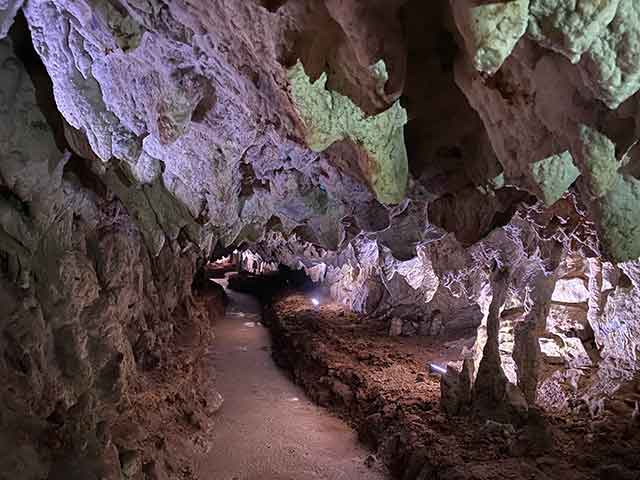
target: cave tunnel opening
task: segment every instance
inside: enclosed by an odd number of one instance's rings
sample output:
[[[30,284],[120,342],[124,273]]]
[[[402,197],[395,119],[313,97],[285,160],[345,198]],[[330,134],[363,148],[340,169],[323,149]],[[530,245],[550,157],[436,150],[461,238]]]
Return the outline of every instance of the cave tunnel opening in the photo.
[[[640,470],[640,268],[638,63],[628,58],[640,38],[632,1],[600,2],[593,16],[567,2],[435,0],[268,0],[174,4],[149,8],[136,2],[59,0],[0,1],[0,479],[35,480],[355,479],[502,478],[636,479]]]

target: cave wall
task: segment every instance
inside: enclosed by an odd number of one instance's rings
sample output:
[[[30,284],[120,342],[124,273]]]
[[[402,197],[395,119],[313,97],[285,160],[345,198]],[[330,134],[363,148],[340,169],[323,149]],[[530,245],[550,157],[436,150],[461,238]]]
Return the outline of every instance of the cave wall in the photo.
[[[153,319],[165,318],[180,305],[189,305],[188,287],[196,257],[205,258],[217,247],[249,246],[261,256],[246,261],[262,270],[265,262],[303,268],[347,308],[388,318],[393,333],[435,335],[456,331],[472,340],[473,347],[450,370],[450,389],[444,388],[456,409],[475,395],[516,409],[538,402],[552,409],[584,398],[592,410],[638,371],[637,264],[640,253],[638,71],[638,5],[634,0],[551,2],[543,0],[483,1],[248,1],[232,0],[159,2],[155,1],[11,0],[0,8],[0,34],[7,32],[17,9],[22,8],[35,48],[50,78],[68,153],[58,153],[49,132],[37,142],[24,140],[32,131],[49,131],[34,107],[26,108],[5,128],[8,160],[3,163],[3,267],[15,293],[34,290],[39,281],[53,285],[77,281],[82,288],[74,298],[56,291],[37,294],[43,312],[59,308],[75,318],[110,292],[101,273],[98,226],[126,227],[112,251],[135,252],[128,263],[141,265],[143,280],[124,280]],[[174,289],[167,305],[144,301],[151,286]],[[23,70],[12,59],[6,68],[7,99],[16,96],[11,76]],[[482,391],[492,371],[505,381]],[[88,162],[88,172],[78,173],[76,155]],[[133,332],[147,327],[123,314]],[[505,269],[505,286],[491,278]],[[19,97],[33,105],[33,93]],[[116,277],[135,275],[127,269]]]
[[[44,478],[135,478],[144,468],[161,476],[168,466],[181,468],[179,457],[153,445],[162,419],[177,414],[171,406],[151,421],[145,412],[153,395],[173,397],[181,387],[154,382],[151,377],[189,363],[172,351],[189,325],[208,324],[208,316],[193,301],[191,290],[196,254],[182,238],[166,241],[159,252],[152,252],[145,242],[139,224],[110,188],[108,178],[92,171],[91,163],[56,147],[52,130],[36,104],[36,94],[29,75],[13,51],[11,40],[0,40],[0,91],[3,101],[0,141],[2,148],[0,155],[0,310],[0,380],[3,386],[0,402],[0,473],[3,478],[39,479]],[[182,400],[187,407],[212,386],[202,379],[202,391],[185,390]],[[187,425],[186,442],[197,434],[197,429]],[[197,373],[184,370],[185,382],[194,381]],[[131,422],[138,423],[137,430],[131,431]],[[162,436],[171,437],[170,427]]]
[[[634,382],[640,368],[638,357],[639,341],[634,300],[638,294],[637,262],[610,263],[597,255],[597,234],[585,219],[575,196],[569,196],[547,209],[542,201],[519,209],[507,225],[494,230],[482,240],[466,247],[454,235],[434,226],[426,230],[416,247],[417,254],[405,260],[398,260],[385,244],[384,235],[370,234],[357,236],[339,254],[319,248],[298,238],[271,234],[249,254],[252,262],[243,263],[244,267],[257,273],[280,262],[292,268],[304,269],[312,280],[327,288],[334,301],[362,314],[388,320],[390,335],[423,335],[450,340],[452,336],[470,342],[460,361],[450,363],[443,394],[447,410],[456,413],[467,412],[474,400],[474,386],[483,387],[492,374],[478,378],[480,366],[485,359],[487,342],[495,342],[499,351],[493,360],[495,368],[504,378],[501,394],[486,400],[489,405],[506,405],[505,415],[523,413],[531,406],[537,405],[549,411],[581,410],[604,415],[620,387]],[[496,294],[491,272],[496,269],[507,271],[503,298],[493,308],[493,327],[489,329],[490,307]],[[617,411],[629,416],[633,413],[633,404],[620,402]],[[567,228],[557,229],[559,221]]]

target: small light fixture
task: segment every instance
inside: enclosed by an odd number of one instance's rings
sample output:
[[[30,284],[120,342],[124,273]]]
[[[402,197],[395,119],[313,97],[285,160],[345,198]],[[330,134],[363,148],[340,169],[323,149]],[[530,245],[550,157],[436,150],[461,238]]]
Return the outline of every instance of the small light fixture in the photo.
[[[443,375],[446,374],[447,370],[447,369],[436,364],[430,363],[429,365],[431,372]]]
[[[311,300],[311,304],[312,303],[314,307],[318,307],[320,305],[320,301],[316,298],[312,298]]]

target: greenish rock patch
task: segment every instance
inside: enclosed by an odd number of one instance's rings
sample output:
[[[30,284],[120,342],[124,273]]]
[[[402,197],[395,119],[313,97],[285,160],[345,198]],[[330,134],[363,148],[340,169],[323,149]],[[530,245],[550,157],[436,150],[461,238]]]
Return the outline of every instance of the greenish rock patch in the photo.
[[[478,2],[474,0],[450,0],[453,10],[455,22],[464,40],[466,48],[475,68],[480,71],[492,74],[499,70],[502,65],[526,31],[529,18],[529,0],[517,0],[506,2]]]
[[[621,261],[628,260],[634,260],[640,257],[640,181],[630,176],[619,175],[611,189],[600,199],[601,219],[602,228],[605,233],[603,240],[607,249],[617,259]]]
[[[367,153],[369,164],[363,171],[379,201],[391,204],[401,202],[405,195],[408,176],[408,162],[406,148],[404,142],[404,126],[407,121],[407,113],[397,100],[388,110],[377,115],[369,117],[348,97],[326,89],[327,76],[324,72],[315,82],[311,82],[300,60],[288,72],[293,103],[304,125],[306,144],[314,151],[321,152],[337,141],[351,139]],[[375,68],[384,75],[385,70],[378,61]]]
[[[590,189],[594,197],[592,205],[597,213],[600,234],[602,242],[609,255],[617,262],[639,259],[640,255],[640,181],[633,177],[620,172],[621,163],[617,159],[615,155],[615,146],[611,140],[601,133],[585,125],[580,125],[580,146],[577,152],[580,156],[580,165],[582,172],[588,180]]]
[[[581,125],[579,131],[581,143],[581,150],[580,155],[582,159],[583,166],[589,173],[588,178],[591,191],[595,197],[601,197],[607,193],[612,187],[616,181],[619,165],[615,156],[615,146],[611,140],[599,132],[585,125]]]
[[[534,163],[530,166],[532,176],[541,191],[543,199],[546,205],[551,205],[560,199],[564,193],[576,179],[580,174],[580,172],[573,162],[571,154],[567,151],[557,155],[554,155]]]

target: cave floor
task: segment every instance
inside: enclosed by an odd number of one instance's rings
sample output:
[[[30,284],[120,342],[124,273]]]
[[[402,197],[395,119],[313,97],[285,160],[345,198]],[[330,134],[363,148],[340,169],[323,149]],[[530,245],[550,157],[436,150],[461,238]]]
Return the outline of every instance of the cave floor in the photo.
[[[336,413],[357,429],[361,439],[375,449],[377,457],[389,466],[395,478],[406,480],[435,478],[457,480],[517,480],[528,478],[539,480],[602,480],[607,479],[640,480],[640,436],[636,427],[629,428],[628,419],[597,420],[581,416],[532,416],[524,425],[508,426],[472,417],[447,417],[440,410],[439,378],[428,372],[427,363],[443,363],[460,348],[460,340],[407,337],[388,337],[388,323],[344,311],[340,306],[329,302],[316,309],[310,306],[308,293],[292,291],[282,293],[267,304],[265,319],[270,326],[274,340],[274,353],[279,364],[288,370],[314,401]]]
[[[214,420],[210,452],[198,463],[198,478],[216,480],[282,480],[321,479],[332,480],[363,479],[373,480],[389,478],[377,463],[369,467],[365,465],[369,452],[358,443],[356,433],[342,421],[307,399],[302,389],[293,384],[286,374],[276,366],[271,356],[271,342],[268,329],[261,325],[260,305],[252,296],[227,290],[230,300],[226,315],[215,326],[216,337],[210,352],[215,370],[217,388],[224,397],[224,404]],[[226,279],[215,280],[226,288]]]

